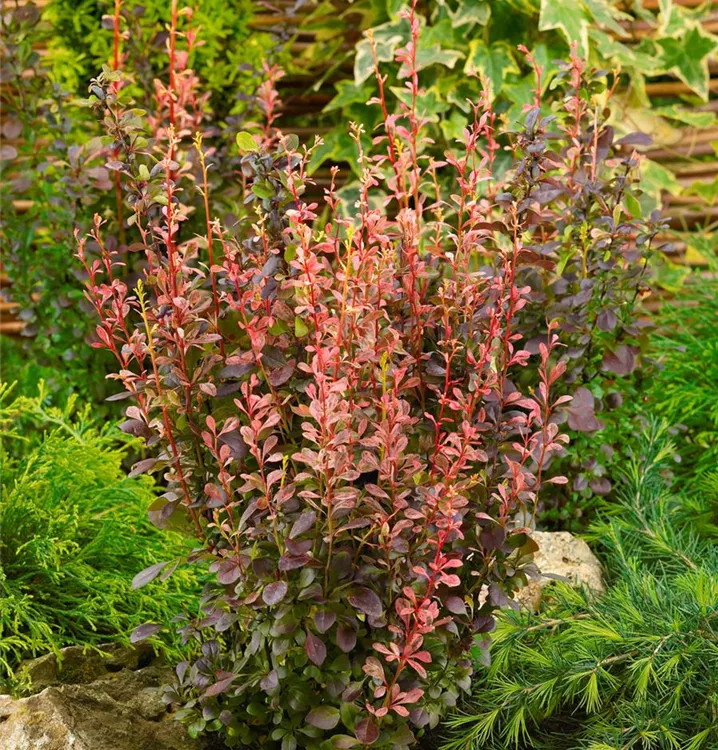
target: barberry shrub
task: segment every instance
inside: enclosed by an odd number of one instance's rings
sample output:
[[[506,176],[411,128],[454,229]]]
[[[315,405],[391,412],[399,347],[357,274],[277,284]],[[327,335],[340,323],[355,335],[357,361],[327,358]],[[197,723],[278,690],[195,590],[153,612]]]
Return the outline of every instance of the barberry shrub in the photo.
[[[330,186],[321,207],[303,200],[312,150],[268,127],[257,137],[242,132],[238,138],[251,218],[227,229],[213,219],[204,176],[206,233],[183,237],[187,210],[179,199],[187,172],[171,126],[164,157],[153,163],[137,112],[125,117],[108,78],[94,82],[118,147],[117,159],[147,269],[134,291],[121,280],[99,216],[89,241],[81,237],[78,251],[87,275],[87,298],[99,315],[96,345],[111,350],[120,364],[115,376],[131,400],[124,428],[147,438],[152,454],[132,471],[163,471],[168,490],[151,514],[159,525],[184,520],[201,545],[191,559],[208,562],[217,582],[205,593],[202,619],[181,622],[183,637],[201,642],[201,658],[177,667],[177,683],[167,694],[194,733],[222,731],[231,744],[314,748],[407,747],[470,687],[472,644],[487,658],[494,615],[526,580],[535,546],[528,537],[542,489],[567,481],[547,468],[567,440],[557,425],[559,411],[572,397],[552,393],[567,369],[553,321],[541,323],[544,336],[534,356],[525,346],[524,321],[539,318],[545,303],[520,276],[538,263],[531,239],[542,231],[534,191],[551,184],[530,144],[553,122],[531,107],[522,136],[514,140],[518,172],[529,170],[531,185],[502,190],[492,176],[497,141],[488,93],[483,91],[456,150],[441,163],[425,157],[416,48],[419,24],[411,10],[412,40],[398,52],[407,77],[407,92],[391,115],[379,70],[376,104],[384,114],[384,133],[374,137],[371,154],[363,148],[361,127],[353,127],[362,177],[357,203],[347,206]],[[592,95],[575,60],[558,121],[570,123],[579,102]],[[438,190],[438,172],[452,172],[456,191],[445,200]],[[139,586],[167,570],[158,564],[136,577]],[[275,96],[268,85],[261,95],[270,116]],[[554,137],[565,144],[573,135],[560,127]],[[202,139],[197,136],[196,151],[204,166]],[[622,204],[615,209],[616,222],[627,213]],[[566,168],[557,154],[555,170]]]
[[[644,210],[639,183],[640,160],[633,147],[651,143],[643,133],[631,133],[618,140],[606,118],[606,101],[610,99],[618,79],[608,91],[605,71],[589,71],[573,49],[569,60],[559,64],[550,86],[569,88],[564,113],[555,113],[557,133],[547,128],[536,107],[529,112],[524,129],[514,135],[520,159],[495,196],[500,205],[521,198],[525,226],[524,247],[534,255],[519,269],[518,284],[530,286],[532,303],[522,309],[518,328],[524,335],[525,347],[535,355],[546,336],[546,321],[556,321],[562,345],[561,358],[567,368],[554,394],[574,396],[561,418],[574,447],[560,464],[561,473],[571,476],[571,485],[546,498],[544,521],[584,526],[597,499],[611,491],[608,468],[620,455],[620,407],[625,396],[640,391],[639,375],[651,321],[640,303],[649,292],[653,262],[660,262],[662,243],[657,239],[666,228],[658,211]],[[522,390],[536,386],[536,370],[530,366],[517,376],[516,385]],[[529,53],[539,78],[543,73]]]

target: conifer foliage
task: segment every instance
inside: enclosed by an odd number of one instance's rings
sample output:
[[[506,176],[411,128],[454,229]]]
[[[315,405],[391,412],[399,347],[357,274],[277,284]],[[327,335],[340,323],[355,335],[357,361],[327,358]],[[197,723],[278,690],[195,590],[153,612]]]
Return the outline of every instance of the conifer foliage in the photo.
[[[62,408],[50,405],[47,391],[43,384],[34,396],[15,395],[13,389],[5,386],[0,389],[3,437],[0,518],[0,681],[4,688],[23,689],[21,661],[72,645],[95,647],[114,641],[129,643],[130,632],[150,617],[167,623],[179,608],[196,609],[198,582],[192,571],[183,570],[159,592],[159,586],[133,592],[130,583],[139,569],[158,563],[185,543],[180,535],[156,530],[147,520],[147,510],[157,495],[150,477],[127,478],[123,465],[128,453],[127,439],[115,428],[97,428],[89,406],[79,407],[73,398]]]
[[[592,526],[591,536],[604,555],[612,586],[598,601],[564,584],[558,584],[543,614],[510,613],[501,621],[494,640],[492,667],[476,685],[476,709],[448,720],[455,733],[445,749],[532,747],[556,750],[583,747],[605,750],[684,748],[690,750],[714,748],[718,742],[718,649],[718,550],[715,534],[701,522],[699,534],[686,514],[683,492],[688,492],[707,512],[716,499],[700,502],[694,487],[669,488],[665,477],[676,451],[665,424],[654,421],[638,446],[620,485],[620,502],[614,513]],[[699,496],[709,495],[705,487]]]

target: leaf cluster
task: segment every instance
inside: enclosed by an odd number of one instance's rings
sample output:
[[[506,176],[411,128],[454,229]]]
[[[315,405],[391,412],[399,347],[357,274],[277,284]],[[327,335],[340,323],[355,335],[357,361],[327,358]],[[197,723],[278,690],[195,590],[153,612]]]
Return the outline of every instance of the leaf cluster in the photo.
[[[646,80],[670,73],[676,75],[702,100],[708,100],[708,61],[717,41],[700,26],[702,9],[695,10],[676,3],[662,5],[657,16],[637,3],[624,6],[608,0],[510,0],[461,2],[442,0],[420,5],[422,32],[418,56],[422,83],[421,112],[432,121],[432,135],[440,151],[450,146],[460,133],[473,86],[472,77],[482,77],[490,88],[496,108],[511,128],[520,118],[522,108],[531,102],[533,85],[530,67],[516,50],[520,44],[528,48],[547,74],[543,84],[548,90],[555,60],[566,58],[571,44],[576,43],[581,54],[602,69],[620,69],[631,87],[621,101],[617,123],[632,129],[647,127],[657,134],[673,133],[672,126],[692,116],[680,107],[653,108],[646,92]],[[332,161],[350,161],[351,145],[340,122],[348,119],[362,123],[369,134],[377,123],[376,115],[361,106],[370,93],[373,70],[372,40],[363,37],[352,50],[343,43],[348,33],[358,28],[371,33],[376,55],[390,76],[386,85],[401,94],[404,75],[399,66],[391,66],[396,52],[411,36],[407,23],[396,15],[403,3],[392,0],[361,0],[340,16],[337,4],[327,0],[312,14],[307,25],[320,39],[306,54],[317,65],[330,58],[343,75],[335,85],[338,92],[325,111],[341,113],[317,158]],[[634,23],[646,28],[637,42],[630,31]],[[353,78],[346,75],[344,66],[353,63]],[[709,115],[699,127],[710,125],[715,120]],[[666,170],[657,167],[652,174],[657,178]],[[660,178],[670,183],[670,172]]]

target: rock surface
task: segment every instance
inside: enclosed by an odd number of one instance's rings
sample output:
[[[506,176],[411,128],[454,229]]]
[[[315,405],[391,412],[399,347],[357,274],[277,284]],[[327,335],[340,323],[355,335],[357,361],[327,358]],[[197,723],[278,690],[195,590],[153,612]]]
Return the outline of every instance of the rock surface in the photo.
[[[583,586],[589,591],[597,595],[605,591],[600,563],[584,541],[575,537],[570,532],[547,532],[535,531],[531,536],[539,546],[539,551],[535,554],[534,561],[541,575],[538,580],[530,581],[528,585],[517,594],[516,601],[523,607],[534,611],[538,610],[544,589],[555,579],[565,580],[575,586]]]
[[[148,656],[144,649],[118,649],[108,659],[85,653],[86,663],[81,657],[82,649],[64,650],[62,671],[57,671],[57,660],[53,657],[43,657],[27,664],[28,672],[37,676],[42,692],[23,699],[0,696],[0,749],[5,750],[205,750],[206,745],[189,738],[183,725],[173,719],[162,700],[162,686],[172,680],[172,669],[160,665],[141,666]],[[76,679],[79,684],[64,684],[72,679]]]

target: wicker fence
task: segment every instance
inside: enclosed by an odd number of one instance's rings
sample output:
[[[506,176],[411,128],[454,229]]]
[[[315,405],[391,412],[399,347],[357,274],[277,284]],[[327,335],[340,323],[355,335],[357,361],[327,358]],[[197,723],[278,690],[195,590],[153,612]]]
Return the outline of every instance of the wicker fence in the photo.
[[[288,40],[297,72],[283,79],[280,93],[284,103],[282,115],[283,128],[308,139],[327,130],[328,122],[322,112],[334,95],[334,81],[352,74],[352,50],[361,33],[360,29],[348,33],[343,41],[339,59],[332,59],[332,69],[319,69],[304,61],[310,59],[308,52],[316,40],[307,23],[307,16],[316,9],[310,1],[299,5],[295,0],[271,0],[254,18],[252,24],[257,30],[268,31]],[[684,188],[696,182],[712,183],[718,176],[718,161],[716,145],[718,141],[718,127],[702,129],[684,127],[673,130],[669,137],[647,151],[648,156],[671,170]],[[718,220],[718,206],[700,202],[698,197],[664,194],[664,208],[672,229],[681,233],[707,228]],[[664,101],[669,97],[681,102],[680,97],[690,95],[691,91],[682,81],[664,75],[661,80],[649,81],[645,87],[649,96]],[[694,0],[673,0],[677,5],[705,8],[702,24],[707,31],[718,33],[718,1]],[[1,301],[0,306],[0,334],[17,335],[23,330],[23,323],[14,317],[15,303]],[[718,58],[710,61],[709,102],[694,107],[696,111],[718,111]],[[676,262],[699,266],[705,263],[698,253],[690,252],[689,244],[684,239],[672,237]],[[641,21],[623,26],[636,43],[652,33],[650,24]],[[318,170],[314,176],[318,190],[329,183],[329,168]],[[351,13],[351,4],[343,0],[334,0],[336,12]],[[643,0],[644,8],[658,12],[658,0]],[[28,203],[15,202],[18,211],[28,210]],[[9,284],[7,277],[0,274],[0,285],[5,287]],[[40,8],[50,0],[33,0]],[[311,122],[311,128],[301,124]]]

